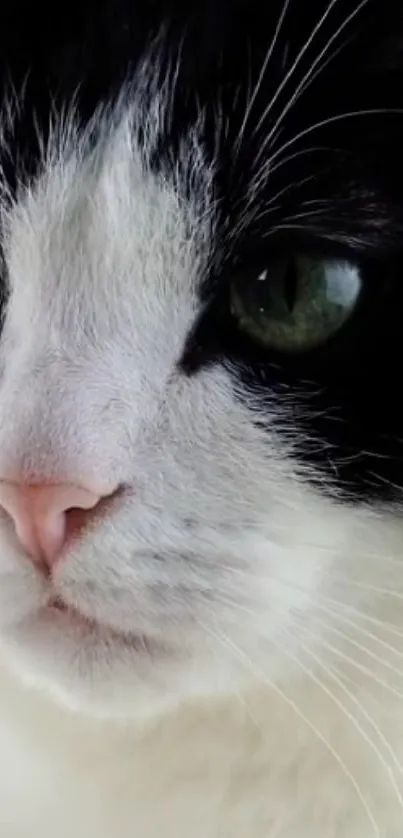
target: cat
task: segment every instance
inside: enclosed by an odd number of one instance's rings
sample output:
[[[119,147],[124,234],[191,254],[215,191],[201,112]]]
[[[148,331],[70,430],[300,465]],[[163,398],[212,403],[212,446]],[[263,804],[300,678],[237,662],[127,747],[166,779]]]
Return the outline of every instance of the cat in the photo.
[[[60,6],[15,0],[0,7],[0,209],[1,279],[0,410],[0,838],[388,838],[401,838],[403,831],[403,412],[399,381],[403,308],[403,10],[390,0],[145,0],[73,0]]]

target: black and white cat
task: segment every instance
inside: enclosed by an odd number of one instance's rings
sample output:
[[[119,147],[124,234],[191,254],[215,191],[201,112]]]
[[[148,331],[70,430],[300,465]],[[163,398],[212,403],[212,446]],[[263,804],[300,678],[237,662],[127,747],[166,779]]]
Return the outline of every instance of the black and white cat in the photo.
[[[79,0],[56,4],[5,0],[0,8],[1,319],[0,380],[0,838],[402,838],[403,825],[403,413],[400,383],[403,331],[403,11],[393,0]]]

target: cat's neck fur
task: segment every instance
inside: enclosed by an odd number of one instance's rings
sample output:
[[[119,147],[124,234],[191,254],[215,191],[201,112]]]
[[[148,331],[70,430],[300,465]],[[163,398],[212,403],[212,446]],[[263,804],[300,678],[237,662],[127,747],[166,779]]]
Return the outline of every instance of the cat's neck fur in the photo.
[[[387,702],[381,682],[365,686],[365,677],[360,688],[347,679],[349,666],[344,666],[339,684],[322,674],[320,682],[309,659],[305,663],[311,674],[277,689],[253,686],[250,692],[185,706],[156,721],[139,724],[119,724],[82,718],[60,710],[45,698],[17,684],[4,669],[0,672],[1,830],[2,838],[54,838],[109,838],[113,834],[123,838],[221,838],[275,838],[276,834],[289,838],[333,838],[381,836],[399,838],[402,814],[398,791],[401,772],[398,765],[403,755],[403,737],[399,697],[389,692]]]

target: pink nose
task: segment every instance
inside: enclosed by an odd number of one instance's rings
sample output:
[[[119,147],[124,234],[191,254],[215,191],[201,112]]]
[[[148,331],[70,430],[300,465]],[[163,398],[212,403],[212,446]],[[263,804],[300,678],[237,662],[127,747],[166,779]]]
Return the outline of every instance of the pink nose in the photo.
[[[0,505],[6,511],[13,521],[18,539],[31,558],[51,569],[59,557],[66,542],[79,527],[88,522],[91,513],[105,495],[98,495],[80,486],[66,484],[56,485],[29,485],[0,481]]]

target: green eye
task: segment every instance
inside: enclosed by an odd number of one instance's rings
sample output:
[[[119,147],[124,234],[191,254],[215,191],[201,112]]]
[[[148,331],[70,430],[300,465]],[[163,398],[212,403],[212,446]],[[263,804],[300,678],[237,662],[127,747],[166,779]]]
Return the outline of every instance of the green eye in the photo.
[[[235,278],[231,285],[231,313],[237,319],[239,328],[253,339],[268,348],[281,352],[295,353],[309,350],[321,345],[344,325],[355,309],[361,290],[361,280],[358,268],[351,263],[313,259],[303,256],[298,256],[290,260],[277,261],[252,279],[242,276]]]

